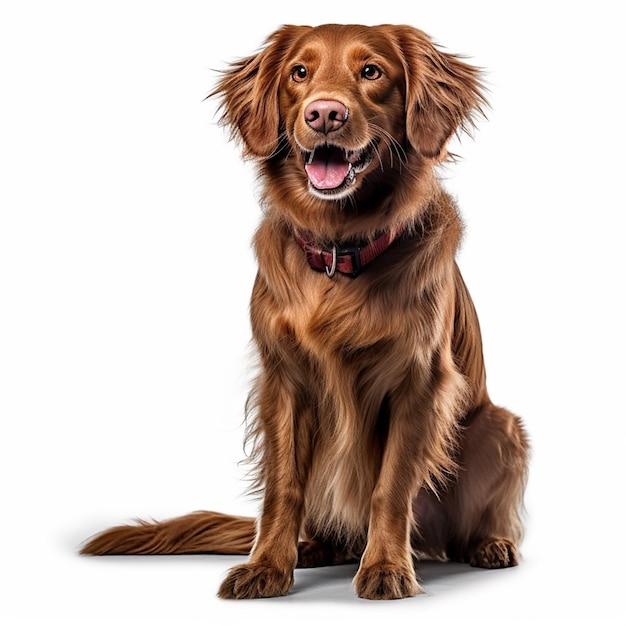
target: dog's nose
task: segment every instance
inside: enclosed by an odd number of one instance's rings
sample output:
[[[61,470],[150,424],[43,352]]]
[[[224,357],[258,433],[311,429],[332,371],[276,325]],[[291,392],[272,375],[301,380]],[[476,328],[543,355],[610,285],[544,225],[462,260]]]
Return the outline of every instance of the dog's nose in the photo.
[[[314,130],[326,134],[341,128],[348,118],[348,109],[345,105],[338,101],[330,100],[317,100],[312,102],[305,108],[304,115],[306,123]]]

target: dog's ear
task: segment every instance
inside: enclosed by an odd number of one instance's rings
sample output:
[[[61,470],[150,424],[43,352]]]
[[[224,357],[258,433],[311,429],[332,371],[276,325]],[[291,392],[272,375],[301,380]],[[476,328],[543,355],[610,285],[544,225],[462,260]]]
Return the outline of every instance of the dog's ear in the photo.
[[[308,27],[290,26],[283,26],[269,37],[259,53],[242,59],[232,64],[223,74],[216,88],[208,97],[221,96],[221,123],[229,127],[233,137],[242,140],[246,156],[261,158],[270,156],[277,147],[280,133],[279,99],[278,92],[285,56],[293,41]]]
[[[408,26],[391,26],[391,36],[395,43],[404,68],[406,88],[406,130],[408,142],[422,155],[428,157],[439,157],[450,137],[457,131],[471,132],[477,115],[484,115],[484,109],[488,104],[485,97],[479,69],[461,61],[459,57],[439,50],[425,33]]]

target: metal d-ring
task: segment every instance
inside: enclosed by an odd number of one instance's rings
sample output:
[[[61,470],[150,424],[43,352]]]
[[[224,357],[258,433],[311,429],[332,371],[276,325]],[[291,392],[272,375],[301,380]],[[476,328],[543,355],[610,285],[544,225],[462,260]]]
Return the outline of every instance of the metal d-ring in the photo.
[[[326,264],[322,253],[322,261],[324,265],[326,273],[328,277],[333,277],[336,271],[337,265],[337,249],[335,245],[333,245],[332,250],[332,264],[330,269]]]

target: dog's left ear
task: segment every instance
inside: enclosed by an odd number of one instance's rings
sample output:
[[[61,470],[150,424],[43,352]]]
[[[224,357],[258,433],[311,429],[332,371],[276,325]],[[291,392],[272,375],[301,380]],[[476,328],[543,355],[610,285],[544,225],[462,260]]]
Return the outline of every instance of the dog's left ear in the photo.
[[[390,34],[404,67],[406,90],[406,131],[408,142],[423,156],[434,158],[440,156],[449,138],[457,131],[471,132],[477,115],[484,115],[484,107],[488,106],[481,83],[480,70],[462,61],[457,56],[438,50],[426,34],[409,26],[389,26]]]
[[[242,140],[245,156],[264,158],[270,156],[277,147],[280,131],[279,100],[278,92],[284,58],[292,43],[308,27],[292,26],[283,26],[269,37],[264,47],[258,54],[244,58],[232,64],[223,74],[216,88],[208,97],[221,96],[221,123],[230,127],[233,136]]]

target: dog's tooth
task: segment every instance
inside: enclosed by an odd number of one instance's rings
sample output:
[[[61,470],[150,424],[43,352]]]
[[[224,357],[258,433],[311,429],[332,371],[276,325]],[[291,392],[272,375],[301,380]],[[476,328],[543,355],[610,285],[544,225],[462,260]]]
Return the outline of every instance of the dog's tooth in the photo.
[[[314,150],[310,152],[309,153],[309,157],[307,163],[308,164],[310,165],[313,162],[315,154],[315,150]]]
[[[345,157],[346,161],[353,164],[358,162],[361,157],[362,150],[357,150],[351,149],[349,150],[345,150]]]
[[[351,164],[347,175],[345,179],[345,184],[349,185],[353,185],[355,181],[356,177],[356,174],[355,169],[352,164]]]

